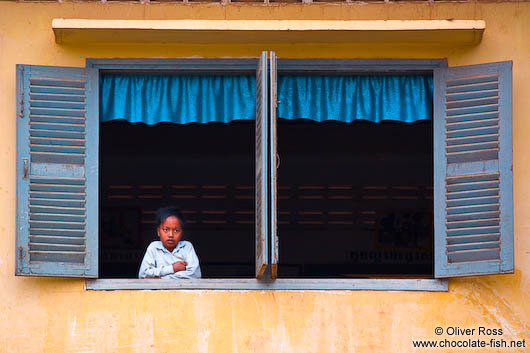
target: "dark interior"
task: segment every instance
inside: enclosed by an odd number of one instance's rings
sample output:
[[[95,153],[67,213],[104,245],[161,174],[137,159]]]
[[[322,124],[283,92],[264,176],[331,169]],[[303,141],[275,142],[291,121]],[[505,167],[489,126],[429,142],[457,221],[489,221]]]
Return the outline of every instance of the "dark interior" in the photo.
[[[432,121],[410,123],[386,122],[376,124],[364,121],[348,123],[301,120],[289,121],[280,119],[278,125],[279,177],[279,277],[433,277]],[[188,222],[187,238],[193,243],[200,260],[203,278],[254,277],[254,121],[243,122],[196,124],[160,124],[152,126],[114,121],[100,125],[100,278],[135,278],[146,247],[152,241],[157,239],[154,222],[154,212],[159,207],[173,204],[182,208]]]
[[[280,119],[278,129],[278,146],[280,165],[278,172],[279,196],[279,277],[381,277],[388,276],[433,277],[433,158],[432,125],[431,120],[412,123],[390,122],[375,123],[359,120],[349,124],[337,122],[315,122],[307,120],[288,121]]]

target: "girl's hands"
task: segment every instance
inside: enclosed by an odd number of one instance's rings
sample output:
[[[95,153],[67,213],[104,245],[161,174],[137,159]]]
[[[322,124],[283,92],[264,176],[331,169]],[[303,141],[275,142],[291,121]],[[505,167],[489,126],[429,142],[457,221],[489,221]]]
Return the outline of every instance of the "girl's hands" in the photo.
[[[172,264],[174,272],[177,272],[186,270],[187,263],[184,261],[179,261]]]

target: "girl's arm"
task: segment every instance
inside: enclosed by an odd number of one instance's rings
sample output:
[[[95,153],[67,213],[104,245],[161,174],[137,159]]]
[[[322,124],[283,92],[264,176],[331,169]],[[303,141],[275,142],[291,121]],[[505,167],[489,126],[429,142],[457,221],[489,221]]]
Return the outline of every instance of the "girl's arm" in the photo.
[[[144,278],[153,278],[165,276],[174,273],[172,265],[157,267],[157,263],[156,259],[157,255],[157,249],[151,244],[147,249],[141,264],[138,277],[141,279]]]
[[[188,242],[184,256],[184,260],[186,263],[186,269],[182,271],[176,272],[170,275],[165,278],[180,278],[180,279],[184,278],[188,279],[197,278],[201,278],[202,274],[200,268],[199,260],[195,252],[192,244]]]

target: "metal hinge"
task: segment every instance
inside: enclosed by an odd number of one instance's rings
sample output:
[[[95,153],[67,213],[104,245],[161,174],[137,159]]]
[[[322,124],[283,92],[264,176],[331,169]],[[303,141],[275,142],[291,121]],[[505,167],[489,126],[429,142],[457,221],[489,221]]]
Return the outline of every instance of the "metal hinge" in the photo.
[[[24,254],[23,251],[23,247],[19,247],[19,272],[22,273],[23,267],[23,258]]]
[[[20,81],[21,79],[20,86],[20,111],[19,115],[21,119],[22,118],[24,117],[24,79],[23,75],[24,67],[22,66],[20,66],[20,70],[22,73],[20,76]]]
[[[27,179],[29,166],[28,165],[28,158],[23,158],[23,179]]]

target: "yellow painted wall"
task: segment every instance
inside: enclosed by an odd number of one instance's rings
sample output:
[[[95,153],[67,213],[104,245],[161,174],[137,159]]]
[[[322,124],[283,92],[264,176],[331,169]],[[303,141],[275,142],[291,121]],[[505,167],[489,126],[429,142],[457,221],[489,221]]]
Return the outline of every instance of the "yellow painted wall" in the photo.
[[[435,3],[268,5],[257,4],[203,5],[108,3],[30,3],[0,2],[0,352],[378,352],[517,352],[530,351],[530,208],[530,95],[530,2],[494,3]],[[515,222],[515,273],[511,275],[487,276],[449,280],[449,292],[296,291],[84,291],[84,280],[15,277],[15,154],[16,150],[15,67],[17,63],[47,65],[84,66],[86,57],[107,57],[256,56],[262,49],[273,49],[282,57],[372,58],[376,57],[423,58],[448,58],[450,66],[505,60],[514,60],[513,126]],[[51,28],[51,19],[57,17],[73,18],[130,19],[485,19],[487,27],[482,42],[474,47],[437,47],[406,45],[286,44],[208,45],[56,45]],[[433,329],[438,326],[444,327],[476,328],[480,326],[502,329],[504,340],[526,340],[526,349],[414,349],[412,339],[437,339]]]

